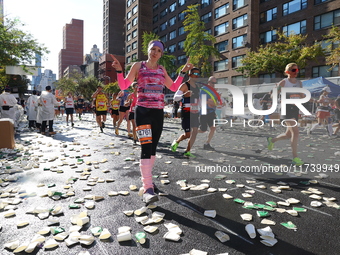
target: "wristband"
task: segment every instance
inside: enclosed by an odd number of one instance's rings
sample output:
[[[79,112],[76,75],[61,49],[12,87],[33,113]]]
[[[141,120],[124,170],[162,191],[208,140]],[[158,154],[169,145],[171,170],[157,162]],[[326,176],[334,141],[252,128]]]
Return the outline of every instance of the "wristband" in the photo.
[[[122,73],[122,70],[118,71],[117,69],[116,72],[117,73]]]

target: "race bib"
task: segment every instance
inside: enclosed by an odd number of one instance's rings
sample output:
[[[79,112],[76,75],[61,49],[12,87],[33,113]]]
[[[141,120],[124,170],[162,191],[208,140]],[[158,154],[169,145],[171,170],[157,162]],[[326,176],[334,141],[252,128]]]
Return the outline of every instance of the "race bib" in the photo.
[[[101,107],[105,106],[105,102],[103,101],[99,101],[98,104],[99,107]]]
[[[197,103],[192,103],[190,107],[190,112],[193,113],[198,113],[199,111],[199,104]]]
[[[164,93],[164,87],[163,85],[153,84],[147,84],[144,89],[144,93]]]
[[[137,134],[139,138],[140,143],[141,145],[144,144],[152,143],[152,134],[151,125],[141,125],[136,128]]]

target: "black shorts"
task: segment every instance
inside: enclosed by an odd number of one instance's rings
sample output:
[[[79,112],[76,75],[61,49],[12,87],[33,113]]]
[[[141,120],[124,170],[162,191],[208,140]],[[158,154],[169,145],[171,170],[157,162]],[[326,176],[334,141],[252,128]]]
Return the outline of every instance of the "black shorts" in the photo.
[[[129,114],[129,118],[127,119],[131,120],[134,120],[135,116],[134,117],[134,112],[130,112]]]
[[[125,112],[130,109],[130,107],[120,106],[119,108],[119,112]]]
[[[74,108],[65,108],[66,112],[67,115],[75,113],[74,112]]]
[[[77,108],[78,109],[83,109],[84,107],[84,105],[80,104],[82,105],[78,105]]]
[[[216,114],[215,112],[211,112],[204,115],[200,115],[200,130],[205,131],[203,132],[207,131],[208,127],[212,127],[214,124],[214,119],[216,119]]]
[[[110,109],[111,113],[111,115],[119,115],[119,113],[118,109]]]
[[[96,116],[106,115],[105,116],[107,115],[107,111],[96,111]]]
[[[286,115],[282,117],[284,117],[284,119],[295,119],[297,122],[299,118],[299,109],[296,105],[292,104],[287,104],[286,107]]]
[[[185,115],[187,117],[182,118],[182,128],[183,128],[185,132],[191,132],[191,128],[198,128],[199,126],[199,114],[197,113],[198,114],[194,113],[196,114],[190,114],[189,116]]]

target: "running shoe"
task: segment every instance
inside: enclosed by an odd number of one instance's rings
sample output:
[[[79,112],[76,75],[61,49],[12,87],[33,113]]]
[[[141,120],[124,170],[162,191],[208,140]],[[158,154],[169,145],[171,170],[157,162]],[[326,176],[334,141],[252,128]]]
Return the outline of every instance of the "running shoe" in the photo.
[[[143,195],[143,203],[144,201],[146,205],[147,205],[151,203],[157,202],[159,199],[158,197],[154,192],[153,188],[148,188],[150,189],[147,189]]]
[[[304,163],[300,158],[296,157],[292,160],[292,164],[298,166],[300,166],[304,164]]]
[[[274,143],[272,141],[273,138],[272,137],[268,137],[267,140],[268,144],[267,148],[269,149],[267,150],[272,150],[274,146]]]
[[[184,156],[191,158],[196,158],[196,156],[190,153],[192,152],[188,151],[184,153]]]
[[[48,133],[51,135],[55,135],[57,133],[53,131]]]
[[[105,124],[106,123],[102,122],[102,127],[105,128]]]
[[[117,127],[115,130],[115,134],[118,135],[119,135],[119,131]]]
[[[128,138],[133,138],[133,134],[129,133],[128,134]]]
[[[209,144],[204,144],[203,149],[205,150],[209,150],[214,151],[215,149],[208,143]]]
[[[71,126],[74,127],[74,123],[72,122]]]
[[[171,150],[172,152],[176,152],[176,151],[178,147],[179,143],[175,142],[177,141],[175,139],[171,145]]]
[[[101,126],[100,129],[101,133],[103,133],[103,128]]]

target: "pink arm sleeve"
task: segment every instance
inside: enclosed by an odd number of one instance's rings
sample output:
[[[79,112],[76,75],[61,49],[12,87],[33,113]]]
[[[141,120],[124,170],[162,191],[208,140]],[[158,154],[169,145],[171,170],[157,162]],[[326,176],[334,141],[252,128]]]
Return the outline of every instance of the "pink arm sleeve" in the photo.
[[[179,75],[173,83],[169,89],[174,92],[176,92],[182,83],[183,79],[183,77]]]
[[[123,73],[117,73],[118,84],[121,90],[125,90],[126,89],[130,86],[132,82],[127,79],[124,78]]]

